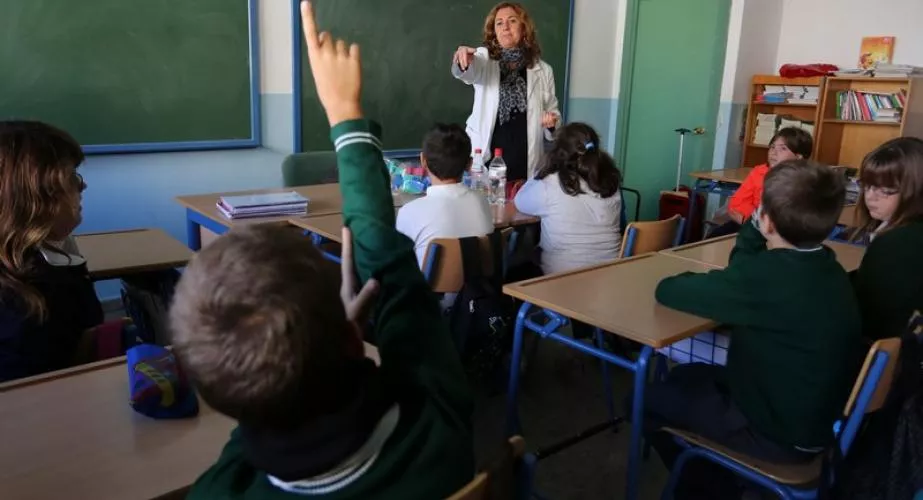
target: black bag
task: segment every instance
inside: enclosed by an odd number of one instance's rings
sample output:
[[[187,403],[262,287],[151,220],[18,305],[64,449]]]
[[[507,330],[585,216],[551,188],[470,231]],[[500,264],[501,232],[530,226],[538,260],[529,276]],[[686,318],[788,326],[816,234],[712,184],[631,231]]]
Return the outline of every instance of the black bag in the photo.
[[[493,381],[500,369],[511,342],[510,330],[512,325],[511,300],[502,294],[502,244],[500,232],[496,231],[489,236],[494,270],[489,277],[483,273],[482,256],[478,237],[460,238],[464,285],[456,297],[449,315],[449,322],[452,335],[467,370],[474,381],[487,382]]]
[[[122,279],[122,301],[126,312],[131,318],[137,330],[137,335],[143,342],[163,346],[169,345],[171,341],[168,322],[168,313],[176,286],[180,277],[180,272],[172,270],[141,273],[131,275]]]
[[[910,323],[910,327],[902,338],[899,363],[889,397],[882,409],[868,416],[863,429],[857,437],[849,453],[836,468],[834,492],[836,498],[858,498],[876,500],[910,500],[916,491],[923,489],[923,316],[916,312]]]

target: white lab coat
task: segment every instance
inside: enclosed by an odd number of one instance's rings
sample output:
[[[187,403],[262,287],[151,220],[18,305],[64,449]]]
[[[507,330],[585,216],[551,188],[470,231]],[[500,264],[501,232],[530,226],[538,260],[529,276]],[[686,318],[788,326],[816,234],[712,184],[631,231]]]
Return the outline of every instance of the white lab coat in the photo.
[[[472,112],[467,121],[467,131],[474,149],[481,149],[486,160],[492,156],[490,145],[499,105],[500,67],[498,61],[491,60],[486,47],[480,47],[476,51],[472,62],[466,71],[461,71],[453,61],[452,68],[452,75],[467,84],[474,86],[474,97]],[[551,133],[542,126],[542,117],[545,112],[550,112],[560,116],[552,67],[540,59],[533,67],[527,69],[527,124],[528,178],[534,177],[544,151],[543,138],[551,139]]]

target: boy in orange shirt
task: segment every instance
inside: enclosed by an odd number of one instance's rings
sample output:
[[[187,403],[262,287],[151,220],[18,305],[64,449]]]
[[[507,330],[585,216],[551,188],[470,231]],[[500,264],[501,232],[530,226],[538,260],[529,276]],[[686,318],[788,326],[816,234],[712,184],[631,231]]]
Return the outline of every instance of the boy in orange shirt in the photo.
[[[810,157],[813,146],[813,140],[810,134],[799,128],[783,128],[772,137],[768,152],[768,163],[756,166],[729,201],[728,206],[729,215],[737,224],[741,224],[748,219],[760,204],[762,196],[764,179],[769,170],[783,161],[797,159],[806,159]]]

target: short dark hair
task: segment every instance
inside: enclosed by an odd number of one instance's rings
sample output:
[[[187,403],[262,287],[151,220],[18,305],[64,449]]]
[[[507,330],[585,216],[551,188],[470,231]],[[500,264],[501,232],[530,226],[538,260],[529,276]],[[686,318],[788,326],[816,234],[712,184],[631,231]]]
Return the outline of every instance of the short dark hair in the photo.
[[[440,179],[446,180],[455,179],[461,180],[471,161],[471,142],[464,128],[456,124],[437,124],[427,132],[424,138],[422,152],[426,161],[426,165],[430,173]]]
[[[828,237],[836,225],[845,201],[845,181],[842,174],[829,167],[806,160],[789,160],[780,163],[768,172],[765,178],[762,199],[762,208],[773,223],[780,236],[793,245],[800,248],[807,248],[818,245]]]
[[[777,139],[782,139],[788,149],[793,153],[800,156],[805,159],[810,158],[813,150],[813,140],[812,135],[800,128],[790,127],[779,129],[769,142],[770,146],[775,143]]]
[[[349,354],[350,328],[339,294],[339,274],[335,265],[325,260],[309,240],[283,226],[251,225],[233,229],[204,248],[193,258],[178,284],[170,312],[171,333],[175,351],[205,401],[217,410],[248,425],[267,428],[289,428],[315,416],[336,410],[355,398],[359,390],[355,375],[357,363]]]
[[[589,189],[604,198],[610,197],[617,193],[620,187],[621,176],[612,157],[600,149],[600,138],[592,127],[584,123],[574,122],[561,127],[556,133],[551,150],[545,155],[543,165],[536,174],[536,179],[541,179],[557,172],[563,192],[575,196],[584,192],[581,186],[581,179],[586,182]]]

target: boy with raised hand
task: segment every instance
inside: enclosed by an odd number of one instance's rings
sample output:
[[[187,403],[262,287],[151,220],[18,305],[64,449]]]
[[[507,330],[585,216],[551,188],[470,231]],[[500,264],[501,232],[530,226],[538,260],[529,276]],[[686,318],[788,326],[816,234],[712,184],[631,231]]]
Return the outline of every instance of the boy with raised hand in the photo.
[[[464,373],[435,300],[417,265],[411,241],[395,230],[393,205],[380,146],[380,127],[362,117],[360,106],[361,71],[358,47],[317,33],[312,8],[302,3],[305,40],[318,94],[329,120],[338,157],[345,223],[343,246],[342,294],[319,253],[307,240],[281,228],[257,226],[233,230],[199,253],[179,283],[171,313],[175,348],[207,403],[240,422],[216,464],[196,482],[188,498],[290,499],[305,496],[327,499],[432,499],[447,497],[465,485],[475,474],[470,420],[472,404]],[[377,291],[380,298],[374,315],[381,367],[363,356],[360,326],[371,295]],[[356,298],[353,293],[354,272],[365,285]]]

